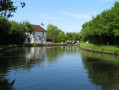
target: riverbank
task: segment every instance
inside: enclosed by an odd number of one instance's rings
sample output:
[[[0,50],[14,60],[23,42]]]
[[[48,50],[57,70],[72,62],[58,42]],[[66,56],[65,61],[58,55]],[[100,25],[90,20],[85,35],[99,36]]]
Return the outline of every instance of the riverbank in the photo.
[[[12,44],[10,45],[0,45],[0,51],[6,50],[12,48],[18,47],[18,45]]]
[[[0,51],[2,51],[13,48],[18,47],[30,47],[43,46],[62,46],[71,45],[75,45],[77,44],[73,44],[59,43],[41,43],[43,44],[39,43],[37,44],[25,44],[13,45],[15,44],[9,45],[0,45]]]
[[[39,43],[37,44],[25,44],[22,46],[64,46],[68,44],[63,43]]]
[[[101,53],[106,54],[110,54],[119,55],[119,46],[103,45],[97,45],[89,43],[80,43],[80,45],[79,45],[81,49],[82,49],[92,52]]]

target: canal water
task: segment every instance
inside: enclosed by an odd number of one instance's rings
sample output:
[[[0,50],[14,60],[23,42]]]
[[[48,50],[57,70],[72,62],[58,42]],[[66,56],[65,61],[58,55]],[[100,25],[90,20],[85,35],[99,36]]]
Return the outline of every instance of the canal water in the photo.
[[[81,50],[78,47],[74,46],[59,46],[55,47],[51,46],[53,47],[24,47],[12,49],[7,51],[3,52],[0,53],[0,90],[10,90],[7,88],[11,88],[17,90],[119,90],[119,57],[117,56],[113,56],[101,54],[93,53]]]

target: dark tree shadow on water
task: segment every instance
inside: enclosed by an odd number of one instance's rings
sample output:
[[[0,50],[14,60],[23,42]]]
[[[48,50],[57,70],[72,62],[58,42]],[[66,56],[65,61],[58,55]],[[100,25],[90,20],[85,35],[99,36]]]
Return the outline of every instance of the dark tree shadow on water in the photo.
[[[9,81],[11,80],[9,79],[2,78],[4,79],[0,79],[0,90],[15,90],[15,88],[13,86],[16,80],[15,78],[13,81]]]

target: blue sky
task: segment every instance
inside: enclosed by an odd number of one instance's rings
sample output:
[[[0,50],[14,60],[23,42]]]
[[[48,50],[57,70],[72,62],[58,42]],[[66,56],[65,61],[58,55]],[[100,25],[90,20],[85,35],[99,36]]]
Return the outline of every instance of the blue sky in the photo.
[[[80,32],[81,29],[83,24],[86,22],[90,21],[92,18],[92,16],[96,16],[96,15],[101,13],[103,11],[107,9],[109,9],[113,6],[115,1],[119,1],[117,0],[21,0],[19,1],[23,1],[27,4],[26,5],[24,8],[18,7],[17,12],[12,14],[14,14],[14,17],[10,18],[10,20],[14,20],[18,22],[22,22],[27,20],[32,24],[40,25],[41,22],[43,22],[45,26],[45,30],[48,24],[52,24],[59,27],[61,29],[65,32]],[[13,0],[15,1],[17,0]],[[16,4],[18,4],[17,2]]]

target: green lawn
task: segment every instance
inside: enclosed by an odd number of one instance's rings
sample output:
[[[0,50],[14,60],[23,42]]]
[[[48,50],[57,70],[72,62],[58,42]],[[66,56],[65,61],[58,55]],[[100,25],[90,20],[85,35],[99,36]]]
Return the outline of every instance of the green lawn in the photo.
[[[107,45],[97,45],[89,43],[85,44],[87,43],[80,43],[80,48],[81,48],[91,51],[97,52],[108,53],[115,54],[119,54],[119,46],[115,46]]]

